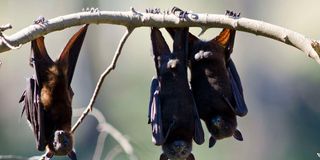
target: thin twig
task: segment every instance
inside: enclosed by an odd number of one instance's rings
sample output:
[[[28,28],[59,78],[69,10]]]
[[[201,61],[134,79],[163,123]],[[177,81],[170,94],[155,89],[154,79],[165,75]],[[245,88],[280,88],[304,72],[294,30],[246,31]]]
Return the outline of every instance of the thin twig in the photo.
[[[112,160],[118,155],[122,152],[121,146],[119,145],[118,145],[112,149],[106,157],[105,160]]]
[[[6,25],[1,25],[0,28],[0,32],[2,32],[9,29],[12,29],[12,25],[10,24],[4,24]]]
[[[6,24],[1,26],[0,27],[0,42],[1,40],[3,44],[7,46],[5,47],[7,47],[13,50],[18,49],[23,45],[20,44],[16,47],[10,44],[5,37],[6,37],[3,32],[6,30],[11,29],[12,29],[12,25],[10,24]]]
[[[117,49],[114,56],[112,61],[108,68],[102,73],[98,81],[94,92],[86,109],[76,123],[72,128],[71,133],[73,133],[87,115],[92,109],[94,103],[100,90],[104,80],[109,73],[113,70],[115,69],[117,61],[120,55],[125,42],[126,42],[127,39],[132,32],[134,28],[128,27],[126,32],[120,41]]]
[[[40,156],[35,156],[28,158],[23,157],[19,156],[11,155],[0,155],[0,160],[38,160],[42,157]]]
[[[99,134],[96,147],[93,157],[93,160],[97,159],[101,159],[102,152],[104,147],[104,143],[107,135],[109,135],[115,139],[120,145],[124,152],[129,156],[130,160],[136,160],[136,157],[133,152],[133,148],[125,136],[110,124],[108,123],[107,122],[101,111],[100,112],[97,108],[93,108],[92,112],[88,114],[91,115],[98,121],[97,131],[98,129]],[[73,116],[76,117],[82,115],[83,108],[76,108],[74,109],[73,110]],[[99,137],[101,137],[103,138],[99,138]]]
[[[9,43],[5,37],[6,36],[2,33],[0,33],[0,42],[1,40],[4,44],[5,45],[12,50],[15,50],[21,48],[22,44],[17,45],[19,46],[14,46]]]
[[[105,124],[100,124],[99,127],[100,131],[103,132],[109,132],[112,136],[121,146],[125,152],[126,153],[129,155],[133,155],[133,149],[128,140],[123,136],[121,132],[120,132],[115,128],[111,125],[107,123],[103,123]]]
[[[100,132],[98,136],[97,141],[96,147],[94,152],[92,160],[97,160],[101,159],[102,154],[104,146],[105,141],[108,134],[108,132]]]
[[[110,11],[88,12],[81,12],[58,17],[48,20],[45,26],[33,25],[27,27],[10,36],[6,37],[6,40],[13,46],[19,46],[20,44],[24,44],[38,37],[48,34],[48,33],[79,25],[95,23],[97,24],[102,23],[113,24],[125,26],[140,27],[182,27],[221,28],[232,28],[241,31],[270,38],[284,43],[293,46],[302,51],[319,63],[320,63],[320,57],[319,59],[320,52],[317,52],[311,44],[314,40],[306,37],[299,33],[285,28],[261,21],[244,18],[235,19],[224,15],[192,13],[187,14],[183,20],[175,15],[166,13],[162,14],[155,14],[139,12],[132,8],[129,12]],[[10,49],[3,40],[0,40],[0,53]]]

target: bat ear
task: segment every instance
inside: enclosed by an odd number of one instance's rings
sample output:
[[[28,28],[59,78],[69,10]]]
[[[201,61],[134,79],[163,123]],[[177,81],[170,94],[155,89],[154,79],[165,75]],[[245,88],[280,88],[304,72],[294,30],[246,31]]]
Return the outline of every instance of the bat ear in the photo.
[[[186,160],[195,160],[195,158],[193,154],[191,152],[190,154],[187,158]]]
[[[224,48],[225,48],[226,53],[226,57],[228,57],[225,59],[229,59],[231,53],[232,53],[235,37],[235,35],[236,31],[232,29],[230,29],[224,28],[220,33],[220,34],[210,41],[211,43],[215,44],[217,43]]]
[[[71,82],[76,64],[80,51],[82,45],[85,37],[88,26],[88,24],[86,24],[86,25],[79,30],[79,31],[74,34],[68,42],[61,54],[59,58],[59,62],[64,65],[67,66],[67,72],[69,86]]]
[[[163,152],[160,156],[159,160],[168,160],[168,158]]]
[[[209,140],[209,148],[213,147],[215,145],[216,141],[215,137],[211,136]]]
[[[151,38],[152,42],[153,54],[156,56],[161,56],[163,54],[169,54],[171,53],[169,48],[166,42],[159,29],[154,27],[152,27],[151,30]]]
[[[41,84],[41,77],[43,77],[42,73],[43,74],[44,74],[48,67],[52,66],[54,63],[48,54],[44,43],[44,37],[42,36],[36,39],[31,42],[31,63],[34,67],[36,72],[36,78],[38,82],[38,84]]]

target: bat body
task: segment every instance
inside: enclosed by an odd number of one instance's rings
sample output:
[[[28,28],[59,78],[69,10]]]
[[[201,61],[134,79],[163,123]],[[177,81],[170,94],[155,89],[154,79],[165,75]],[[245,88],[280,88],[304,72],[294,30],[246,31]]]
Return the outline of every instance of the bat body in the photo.
[[[173,38],[174,41],[172,54],[160,31],[156,28],[151,28],[151,36],[154,58],[157,74],[157,78],[154,78],[151,85],[151,92],[149,110],[149,121],[152,127],[152,134],[153,142],[157,145],[161,145],[164,153],[160,155],[160,160],[175,159],[182,159],[193,160],[194,158],[191,152],[192,148],[192,138],[198,144],[202,144],[204,141],[204,135],[199,116],[198,115],[194,100],[188,83],[187,74],[187,42],[188,28],[176,29],[176,34]]]
[[[217,139],[221,139],[232,136],[241,141],[243,140],[241,133],[237,128],[237,116],[245,116],[248,110],[244,100],[242,87],[239,76],[230,55],[232,52],[236,30],[234,30],[225,28],[217,37],[209,41],[204,41],[189,33],[188,41],[189,45],[189,66],[191,74],[191,87],[198,110],[200,118],[205,121],[207,127],[211,135],[209,142],[209,147],[211,147],[215,144]],[[227,10],[228,15],[238,19],[239,13],[238,15]],[[175,36],[176,32],[170,28],[166,28],[172,37]]]
[[[60,55],[59,59],[55,62],[49,57],[44,44],[44,37],[39,37],[31,42],[32,54],[32,58],[31,63],[35,70],[35,75],[31,78],[27,79],[27,87],[20,100],[20,102],[24,102],[23,112],[26,112],[26,117],[35,135],[37,150],[42,151],[47,150],[46,157],[50,159],[54,155],[68,155],[71,159],[76,160],[76,156],[73,150],[73,135],[70,133],[71,129],[72,107],[71,107],[73,92],[70,86],[78,57],[87,29],[88,25],[86,25],[73,35]]]
[[[230,56],[232,49],[230,45],[234,39],[235,31],[228,29],[224,29],[217,38],[207,42],[201,41],[200,40],[192,42],[189,53],[192,53],[191,64],[190,62],[191,82],[191,87],[198,109],[200,118],[204,120],[211,135],[209,142],[209,146],[212,147],[215,143],[217,139],[222,139],[228,137],[233,136],[237,139],[242,141],[242,136],[239,130],[237,130],[237,121],[236,116],[245,116],[247,113],[247,108],[243,98],[241,83],[234,64]],[[220,43],[225,40],[226,44]]]

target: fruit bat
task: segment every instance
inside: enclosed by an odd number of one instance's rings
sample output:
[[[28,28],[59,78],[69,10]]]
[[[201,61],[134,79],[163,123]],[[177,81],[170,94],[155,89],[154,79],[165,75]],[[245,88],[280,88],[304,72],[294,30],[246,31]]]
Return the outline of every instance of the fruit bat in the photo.
[[[244,99],[243,91],[239,75],[238,74],[235,65],[230,57],[231,53],[232,53],[236,31],[232,29],[224,28],[220,34],[212,40],[204,41],[189,33],[188,40],[189,48],[188,53],[189,65],[191,76],[191,88],[198,110],[199,115],[202,120],[204,120],[208,129],[211,134],[209,141],[209,147],[211,147],[215,144],[217,139],[221,139],[232,136],[236,139],[242,141],[243,139],[241,132],[237,128],[237,122],[236,115],[241,117],[246,115],[248,111]],[[177,34],[174,28],[166,28],[172,38]],[[229,11],[225,14],[234,18],[238,18],[239,14]]]
[[[44,42],[44,37],[37,38],[31,42],[32,55],[31,63],[36,73],[31,78],[27,79],[27,87],[22,96],[19,102],[24,102],[23,107],[22,114],[25,112],[28,121],[34,134],[36,142],[36,146],[39,151],[44,151],[46,148],[46,159],[50,159],[54,155],[68,155],[71,160],[77,160],[76,155],[73,149],[73,135],[70,133],[71,129],[72,107],[71,106],[73,95],[72,87],[70,86],[75,68],[82,44],[84,40],[88,26],[87,24],[76,33],[72,37],[69,41],[60,55],[59,59],[54,62],[48,55]]]
[[[200,119],[198,115],[196,106],[188,83],[187,72],[187,55],[188,45],[187,41],[188,33],[188,28],[177,29],[173,41],[173,52],[171,52],[158,28],[151,28],[151,38],[157,77],[152,79],[151,87],[151,91],[149,107],[149,122],[151,123],[152,133],[152,140],[155,145],[161,145],[163,152],[160,157],[160,160],[177,159],[181,159],[194,160],[195,158],[191,152],[192,148],[192,139],[198,144],[202,144],[204,141],[204,134]]]

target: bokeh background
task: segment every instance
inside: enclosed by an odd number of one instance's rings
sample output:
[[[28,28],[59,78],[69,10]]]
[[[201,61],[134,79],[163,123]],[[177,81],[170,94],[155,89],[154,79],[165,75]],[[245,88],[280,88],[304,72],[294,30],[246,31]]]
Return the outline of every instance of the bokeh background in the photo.
[[[247,116],[238,120],[239,127],[244,137],[244,142],[239,142],[232,138],[221,140],[212,149],[208,148],[208,133],[206,129],[206,142],[203,146],[194,145],[194,153],[198,160],[229,160],[233,159],[242,160],[284,160],[318,159],[317,154],[320,150],[320,66],[299,50],[276,41],[246,33],[238,32],[234,49],[233,57],[242,80],[246,101],[249,111]],[[49,19],[62,15],[78,12],[87,7],[97,7],[101,10],[127,11],[132,5],[139,11],[143,11],[147,8],[158,7],[162,9],[169,9],[174,6],[195,12],[224,14],[226,9],[233,10],[239,12],[245,17],[264,21],[294,30],[314,39],[319,39],[320,31],[319,11],[320,0],[303,1],[299,0],[270,0],[266,1],[238,0],[163,0],[159,1],[143,0],[50,0],[46,1],[36,0],[21,1],[17,0],[0,0],[0,24],[12,23],[13,28],[4,33],[10,35],[33,23],[34,19],[41,15]],[[150,81],[155,72],[151,54],[151,46],[149,34],[149,28],[137,28],[129,38],[124,48],[116,69],[106,80],[94,106],[102,111],[108,122],[114,126],[128,138],[133,146],[135,154],[142,160],[157,160],[162,150],[151,143],[151,130],[147,122],[147,112]],[[30,44],[25,44],[21,49],[0,53],[0,59],[3,63],[0,68],[0,155],[18,155],[26,157],[43,154],[36,151],[33,135],[25,120],[25,116],[21,117],[22,106],[18,102],[26,84],[25,78],[30,77],[33,71],[29,65]],[[102,24],[97,25],[93,24],[89,28],[79,59],[72,84],[75,95],[73,101],[73,107],[85,107],[88,103],[96,83],[101,73],[109,64],[120,39],[126,29],[121,26]],[[97,123],[93,117],[87,117],[76,132],[76,149],[80,160],[91,159],[95,148],[98,133],[96,129]],[[57,58],[69,38],[80,27],[74,27],[61,31],[52,33],[46,36],[46,43],[49,54],[53,59]],[[115,143],[114,139],[108,138],[105,143],[103,157],[114,147]],[[210,29],[201,38],[210,40],[222,29]],[[200,28],[192,28],[192,32],[196,34],[200,33]],[[124,155],[116,158],[117,160],[127,159]],[[53,159],[67,159],[62,157]],[[171,43],[170,38],[166,36]]]

